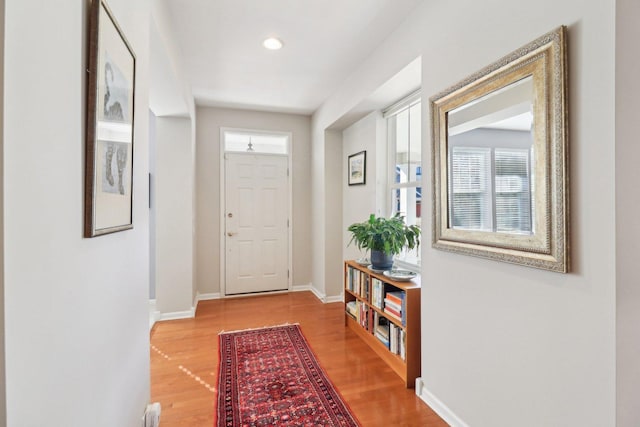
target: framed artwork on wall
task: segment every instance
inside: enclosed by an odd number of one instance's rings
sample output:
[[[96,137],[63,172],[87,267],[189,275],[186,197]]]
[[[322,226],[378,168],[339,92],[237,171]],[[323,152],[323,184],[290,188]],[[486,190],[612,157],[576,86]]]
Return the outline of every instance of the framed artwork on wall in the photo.
[[[362,151],[357,153],[353,154],[348,157],[348,185],[364,185],[366,182],[366,151]]]
[[[433,209],[433,248],[563,273],[569,272],[570,263],[569,242],[568,91],[566,27],[561,26],[543,35],[431,98],[431,110]]]
[[[91,237],[131,229],[133,225],[132,213],[134,118],[135,54],[104,0],[94,0],[91,5],[89,29],[86,142],[84,236]]]

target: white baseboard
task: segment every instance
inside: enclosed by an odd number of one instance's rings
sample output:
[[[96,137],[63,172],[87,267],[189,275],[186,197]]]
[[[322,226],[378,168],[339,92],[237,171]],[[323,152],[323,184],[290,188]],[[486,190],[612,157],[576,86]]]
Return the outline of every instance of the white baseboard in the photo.
[[[469,427],[463,420],[456,415],[453,411],[426,388],[421,378],[416,379],[415,391],[416,395],[422,400],[447,423],[452,427]]]
[[[309,291],[313,293],[321,302],[326,303],[343,302],[343,295],[341,294],[337,296],[332,296],[328,297],[323,293],[314,287],[312,283],[305,285],[297,285],[292,287],[292,292],[305,291]]]
[[[220,299],[221,298],[220,293],[208,293],[202,294],[198,292],[197,291],[193,302],[193,308],[192,308],[195,317],[195,313],[197,310],[198,303],[201,301],[208,300]]]
[[[204,294],[196,293],[192,308],[188,310],[175,312],[163,313],[159,312],[156,308],[156,300],[149,300],[150,322],[150,329],[152,328],[156,321],[168,320],[172,320],[194,318],[197,307],[199,301],[216,299],[220,299],[220,293],[208,293]]]
[[[311,285],[309,291],[311,291],[321,302],[325,303],[326,296],[325,294],[320,292],[319,290],[312,286]]]
[[[155,322],[159,320],[161,315],[159,311],[157,311],[156,306],[156,300],[154,299],[150,299],[149,302],[149,329],[150,331],[155,323]]]
[[[308,291],[312,291],[312,287],[311,283],[309,283],[305,285],[293,285],[291,291],[293,292]]]
[[[320,301],[324,303],[326,302],[325,300],[326,296],[315,288],[312,283],[309,283],[305,285],[294,285],[291,290],[292,292],[309,291],[313,293]]]
[[[158,320],[162,321],[164,320],[168,320],[187,319],[195,317],[195,307],[192,307],[191,309],[183,311],[165,313],[161,313]]]
[[[325,297],[325,301],[323,302],[328,303],[343,302],[343,298],[342,294],[341,294],[337,296]]]
[[[197,301],[220,299],[221,297],[220,293],[204,293],[202,294],[198,292],[196,297]]]

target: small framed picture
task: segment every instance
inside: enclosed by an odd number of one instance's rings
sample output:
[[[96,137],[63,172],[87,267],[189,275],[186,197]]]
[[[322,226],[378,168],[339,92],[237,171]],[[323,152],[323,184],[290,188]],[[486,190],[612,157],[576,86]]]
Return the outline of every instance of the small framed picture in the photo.
[[[353,154],[348,157],[348,185],[364,185],[366,182],[366,151],[362,151],[357,153]]]
[[[104,0],[92,0],[90,20],[87,109],[85,186],[85,237],[93,237],[133,228],[132,211],[132,201],[134,113],[135,56],[133,51]]]

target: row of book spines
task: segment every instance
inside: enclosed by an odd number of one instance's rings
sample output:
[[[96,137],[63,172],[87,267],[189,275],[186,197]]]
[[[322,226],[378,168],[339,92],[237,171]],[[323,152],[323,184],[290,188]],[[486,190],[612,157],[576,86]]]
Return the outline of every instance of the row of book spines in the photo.
[[[389,332],[385,332],[377,327],[374,329],[374,336],[392,353],[398,355],[404,360],[406,359],[406,332],[401,328],[396,325],[390,323],[387,327]]]
[[[371,304],[379,308],[382,308],[383,303],[388,301],[401,307],[405,298],[405,291],[392,291],[388,289],[397,289],[390,285],[388,285],[376,278],[372,278],[372,282],[371,285],[372,289],[371,294]]]
[[[406,360],[406,332],[401,328],[395,325],[390,325],[390,337],[389,350],[393,353],[400,356],[404,360]]]
[[[372,293],[372,305],[381,310],[398,321],[402,323],[403,326],[406,325],[406,319],[404,306],[405,296],[404,292],[400,291],[394,292],[389,291],[383,293],[384,285],[383,283],[374,278],[372,285],[373,290]]]
[[[369,291],[370,287],[369,282],[369,275],[359,270],[349,266],[347,270],[347,289],[352,292],[368,300],[369,296]]]
[[[367,305],[359,301],[349,301],[346,306],[346,313],[359,323],[363,328],[368,328],[368,322],[369,310]]]
[[[398,291],[392,292],[390,291],[385,294],[385,302],[389,302],[390,303],[395,304],[400,307],[402,306],[405,299],[405,293],[402,291]]]
[[[368,317],[369,311],[368,306],[364,303],[360,301],[351,301],[347,303],[346,309],[346,313],[352,317],[355,320],[362,326],[368,329]],[[383,311],[385,316],[389,317],[405,326],[405,318],[399,314],[394,312],[387,307]],[[374,312],[377,320],[378,313]],[[376,322],[374,325],[378,323]]]
[[[404,326],[406,326],[406,317],[395,314],[390,311],[386,308],[384,310],[384,314],[389,317],[393,319]]]

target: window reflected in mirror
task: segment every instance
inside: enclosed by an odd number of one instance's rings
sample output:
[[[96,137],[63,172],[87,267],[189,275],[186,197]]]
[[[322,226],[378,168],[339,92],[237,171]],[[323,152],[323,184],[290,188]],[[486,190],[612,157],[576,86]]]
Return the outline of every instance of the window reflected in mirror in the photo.
[[[533,174],[533,115],[532,111],[533,93],[533,80],[530,76],[453,110],[448,113],[448,138],[449,186],[448,190],[449,206],[448,222],[450,227],[455,229],[522,234],[532,234],[534,221],[533,184],[535,180]]]

